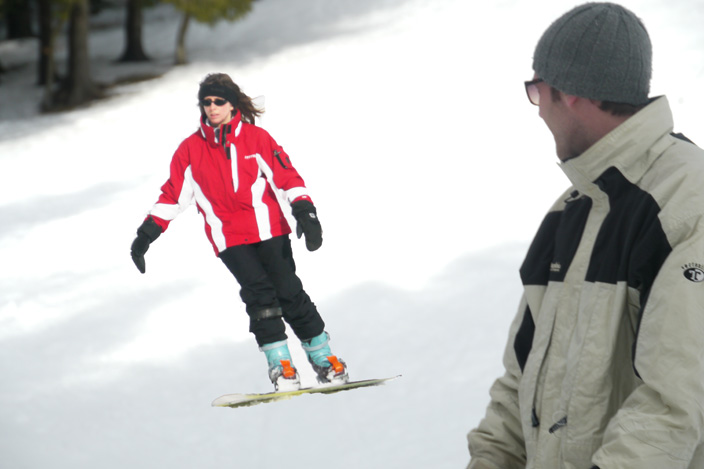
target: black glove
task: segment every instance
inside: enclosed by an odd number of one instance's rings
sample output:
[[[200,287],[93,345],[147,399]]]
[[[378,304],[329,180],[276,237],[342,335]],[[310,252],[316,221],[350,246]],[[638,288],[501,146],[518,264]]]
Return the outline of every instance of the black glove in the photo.
[[[315,206],[308,200],[300,200],[292,204],[292,212],[297,222],[296,234],[299,240],[304,233],[305,237],[306,246],[309,251],[316,251],[322,244],[322,230],[317,214]]]
[[[133,242],[131,248],[131,256],[133,261],[141,273],[145,273],[146,269],[144,255],[148,251],[150,244],[158,238],[162,232],[161,227],[149,216],[137,230],[137,237]]]

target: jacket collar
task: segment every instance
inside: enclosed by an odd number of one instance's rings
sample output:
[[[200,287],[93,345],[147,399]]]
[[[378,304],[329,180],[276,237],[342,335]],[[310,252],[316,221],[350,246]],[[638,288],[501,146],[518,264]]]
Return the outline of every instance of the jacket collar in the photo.
[[[239,110],[237,110],[236,114],[230,122],[221,126],[220,129],[216,129],[209,124],[205,116],[201,116],[200,121],[200,132],[204,139],[210,144],[215,146],[219,144],[225,145],[228,141],[233,142],[235,137],[239,136],[242,127],[241,114]]]
[[[587,151],[579,156],[559,164],[561,168],[579,191],[590,194],[595,188],[594,183],[608,168],[615,167],[632,183],[638,182],[650,166],[672,141],[663,138],[671,133],[673,128],[673,118],[667,98],[663,96],[653,100],[650,104],[624,122],[590,147]]]

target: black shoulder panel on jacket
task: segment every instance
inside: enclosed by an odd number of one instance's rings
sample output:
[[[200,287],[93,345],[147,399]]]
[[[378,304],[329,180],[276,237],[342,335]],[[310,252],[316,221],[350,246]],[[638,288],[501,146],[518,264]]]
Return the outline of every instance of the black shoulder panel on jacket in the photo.
[[[615,168],[609,168],[596,182],[609,197],[610,209],[598,233],[586,277],[587,281],[613,284],[624,281],[630,286],[641,290],[641,295],[647,294],[662,264],[672,250],[659,220],[660,207],[651,195],[630,182]]]
[[[675,132],[671,133],[672,136],[681,140],[694,144],[694,142],[681,133],[673,133]]]

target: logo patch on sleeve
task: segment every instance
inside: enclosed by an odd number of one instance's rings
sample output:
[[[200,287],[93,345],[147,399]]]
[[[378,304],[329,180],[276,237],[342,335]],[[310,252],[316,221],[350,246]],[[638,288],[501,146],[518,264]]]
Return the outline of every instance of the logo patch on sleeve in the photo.
[[[689,280],[696,283],[704,282],[704,265],[697,263],[689,263],[682,266],[683,271],[683,275]]]

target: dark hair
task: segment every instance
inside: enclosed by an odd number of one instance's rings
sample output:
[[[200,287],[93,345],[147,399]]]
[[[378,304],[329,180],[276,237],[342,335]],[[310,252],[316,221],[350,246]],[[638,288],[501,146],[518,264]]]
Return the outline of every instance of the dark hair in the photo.
[[[255,122],[255,118],[261,115],[265,111],[256,107],[253,103],[251,98],[241,91],[238,85],[234,83],[230,76],[224,73],[211,73],[204,78],[199,85],[199,107],[201,112],[201,116],[205,117],[205,113],[203,108],[200,104],[200,100],[207,95],[201,97],[202,91],[222,89],[225,92],[214,94],[214,96],[218,96],[228,100],[234,107],[240,111],[242,117],[242,121],[252,124]],[[219,96],[220,94],[228,96]]]
[[[625,103],[618,103],[607,101],[602,101],[599,107],[602,110],[610,113],[615,116],[631,116],[635,114],[645,107],[647,104],[638,105],[634,105]]]
[[[632,116],[645,107],[647,103],[640,105],[635,105],[624,103],[617,103],[609,101],[601,101],[599,107],[603,111],[608,112],[615,116]],[[551,87],[551,96],[553,101],[559,101],[560,97],[560,91],[553,87]]]

